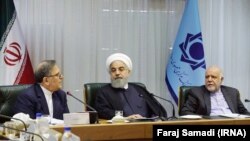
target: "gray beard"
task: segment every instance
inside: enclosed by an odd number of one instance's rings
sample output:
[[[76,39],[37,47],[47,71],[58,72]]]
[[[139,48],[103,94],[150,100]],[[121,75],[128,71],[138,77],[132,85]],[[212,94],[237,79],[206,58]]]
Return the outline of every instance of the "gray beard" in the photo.
[[[128,79],[124,78],[123,79],[119,78],[120,79],[111,80],[111,83],[112,87],[117,88],[124,88],[124,86],[128,83]]]

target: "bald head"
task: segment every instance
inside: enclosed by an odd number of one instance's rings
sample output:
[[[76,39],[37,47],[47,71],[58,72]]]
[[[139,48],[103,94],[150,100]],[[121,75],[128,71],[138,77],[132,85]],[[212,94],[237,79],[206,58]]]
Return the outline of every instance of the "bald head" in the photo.
[[[211,91],[209,92],[213,93],[219,90],[223,80],[223,75],[222,71],[219,67],[215,66],[210,66],[212,67],[207,68],[205,76],[205,85],[208,91]]]
[[[207,68],[206,73],[213,73],[218,75],[219,76],[221,77],[219,78],[223,77],[223,74],[221,69],[217,66],[211,66]]]

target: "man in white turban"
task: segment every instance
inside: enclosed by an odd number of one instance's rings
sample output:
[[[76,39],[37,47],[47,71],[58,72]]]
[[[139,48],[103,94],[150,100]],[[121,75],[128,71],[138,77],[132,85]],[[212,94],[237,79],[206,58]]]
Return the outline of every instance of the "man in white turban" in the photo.
[[[132,70],[132,62],[130,58],[126,55],[121,53],[116,53],[109,56],[106,61],[106,65],[107,69],[109,72],[111,77],[111,81],[112,87],[117,88],[123,88],[127,89],[128,87],[128,77],[129,77]]]
[[[166,117],[167,115],[165,110],[147,90],[143,87],[132,83],[128,83],[128,79],[131,73],[132,69],[132,62],[130,58],[126,55],[122,53],[116,53],[109,56],[106,61],[106,66],[108,71],[110,75],[111,83],[101,88],[97,93],[95,104],[95,107],[98,112],[99,118],[106,119],[112,119],[115,115],[115,111],[119,110],[123,111],[123,116],[130,118],[134,118],[151,117],[155,116]]]

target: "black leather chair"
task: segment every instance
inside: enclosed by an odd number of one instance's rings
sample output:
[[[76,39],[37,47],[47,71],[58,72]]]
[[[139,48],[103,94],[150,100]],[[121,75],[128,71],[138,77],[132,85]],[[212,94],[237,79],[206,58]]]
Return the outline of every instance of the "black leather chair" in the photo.
[[[14,104],[19,93],[31,85],[29,84],[25,84],[23,85],[12,85],[0,86],[0,114],[8,116],[12,116],[11,117],[15,114],[12,111],[12,107]],[[8,119],[0,118],[0,123],[2,123],[8,120],[10,119]]]
[[[93,107],[94,107],[95,103],[94,104],[96,95],[98,89],[104,86],[105,85],[110,84],[108,83],[86,83],[85,85],[84,83],[85,95],[85,99],[87,104]],[[133,82],[131,83],[136,84],[145,88],[147,87],[142,83],[138,82]],[[90,110],[91,112],[91,109],[87,108],[86,109],[86,110]]]
[[[188,90],[192,88],[193,87],[195,86],[180,86],[179,91],[179,95],[178,108],[179,116],[180,114],[181,108],[182,108],[187,98],[187,94]]]

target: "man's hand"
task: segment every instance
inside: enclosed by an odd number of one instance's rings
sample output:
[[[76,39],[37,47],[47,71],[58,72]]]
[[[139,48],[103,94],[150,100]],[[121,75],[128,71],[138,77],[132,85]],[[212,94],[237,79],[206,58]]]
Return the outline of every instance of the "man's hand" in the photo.
[[[135,119],[142,118],[144,117],[139,114],[135,114],[131,115],[125,118],[130,119]]]

